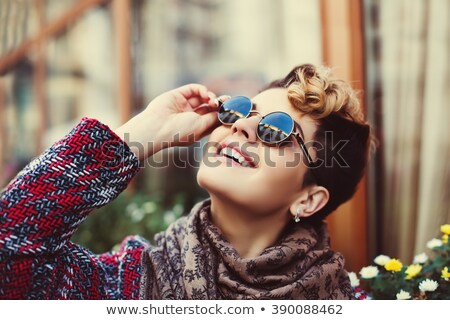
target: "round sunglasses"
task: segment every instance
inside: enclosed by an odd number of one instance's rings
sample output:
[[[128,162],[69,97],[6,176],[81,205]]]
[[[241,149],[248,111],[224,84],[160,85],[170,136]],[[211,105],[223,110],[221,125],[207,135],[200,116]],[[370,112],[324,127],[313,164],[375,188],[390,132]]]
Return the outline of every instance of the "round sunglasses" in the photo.
[[[281,111],[275,111],[263,116],[257,125],[256,132],[259,139],[263,142],[270,145],[278,145],[287,139],[291,136],[295,137],[305,156],[309,166],[313,165],[314,163],[307,150],[305,143],[299,133],[293,131],[296,126],[301,130],[300,125],[294,121],[290,115]],[[257,114],[257,111],[253,110],[253,103],[248,97],[242,96],[236,96],[229,99],[224,102],[218,101],[219,110],[218,111],[218,118],[221,123],[225,125],[231,125],[240,119],[247,118],[252,112]]]

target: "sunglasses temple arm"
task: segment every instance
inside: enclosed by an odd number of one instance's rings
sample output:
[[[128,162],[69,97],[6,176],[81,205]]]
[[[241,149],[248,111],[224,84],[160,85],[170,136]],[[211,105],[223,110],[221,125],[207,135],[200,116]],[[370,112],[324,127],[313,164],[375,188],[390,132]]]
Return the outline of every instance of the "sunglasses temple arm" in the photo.
[[[297,134],[298,135],[295,135],[305,157],[307,158],[308,166],[311,166],[314,162],[311,157],[302,138]]]

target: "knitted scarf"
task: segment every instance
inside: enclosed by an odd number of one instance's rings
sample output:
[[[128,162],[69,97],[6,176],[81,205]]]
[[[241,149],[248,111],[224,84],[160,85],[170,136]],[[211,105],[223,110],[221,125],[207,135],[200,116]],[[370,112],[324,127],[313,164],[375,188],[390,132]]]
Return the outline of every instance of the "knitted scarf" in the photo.
[[[325,224],[316,227],[293,223],[288,226],[279,242],[264,250],[257,258],[241,258],[235,249],[226,241],[218,228],[212,224],[209,218],[211,201],[207,200],[196,205],[188,216],[181,218],[155,237],[156,244],[143,253],[142,265],[143,269],[141,280],[140,299],[352,299],[353,295],[347,273],[344,269],[344,258],[329,248],[329,239]]]

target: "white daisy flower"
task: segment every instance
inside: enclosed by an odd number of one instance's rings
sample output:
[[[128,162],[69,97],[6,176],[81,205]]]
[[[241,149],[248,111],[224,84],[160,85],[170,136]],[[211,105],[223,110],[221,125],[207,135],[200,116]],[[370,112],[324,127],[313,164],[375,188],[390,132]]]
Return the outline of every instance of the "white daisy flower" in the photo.
[[[362,268],[359,273],[361,277],[365,279],[369,279],[373,278],[377,276],[379,272],[378,268],[375,266],[368,266]]]
[[[358,287],[360,284],[360,280],[359,280],[354,272],[349,272],[348,274],[350,281],[352,287]]]
[[[400,292],[396,294],[397,301],[398,300],[406,300],[411,299],[411,296],[409,292],[402,290],[400,290]]]
[[[434,248],[442,245],[442,240],[434,238],[432,239],[427,242],[427,246],[429,249],[433,249]]]
[[[423,264],[428,261],[428,257],[426,253],[420,253],[415,256],[413,260],[413,264]]]
[[[428,279],[427,279],[420,282],[419,287],[420,291],[423,292],[429,291],[431,292],[436,290],[438,286],[438,284],[436,281]]]
[[[392,259],[388,256],[384,255],[378,255],[374,260],[375,263],[381,266],[383,266]]]

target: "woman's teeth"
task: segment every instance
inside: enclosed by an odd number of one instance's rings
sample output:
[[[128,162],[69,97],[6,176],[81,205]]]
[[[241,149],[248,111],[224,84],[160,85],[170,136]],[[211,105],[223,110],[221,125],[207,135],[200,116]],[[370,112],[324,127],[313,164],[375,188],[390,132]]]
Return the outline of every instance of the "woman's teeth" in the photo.
[[[247,162],[243,156],[239,154],[236,150],[233,149],[228,147],[225,147],[221,149],[219,153],[220,156],[226,156],[239,163],[241,166],[246,167],[250,167],[250,163]]]

